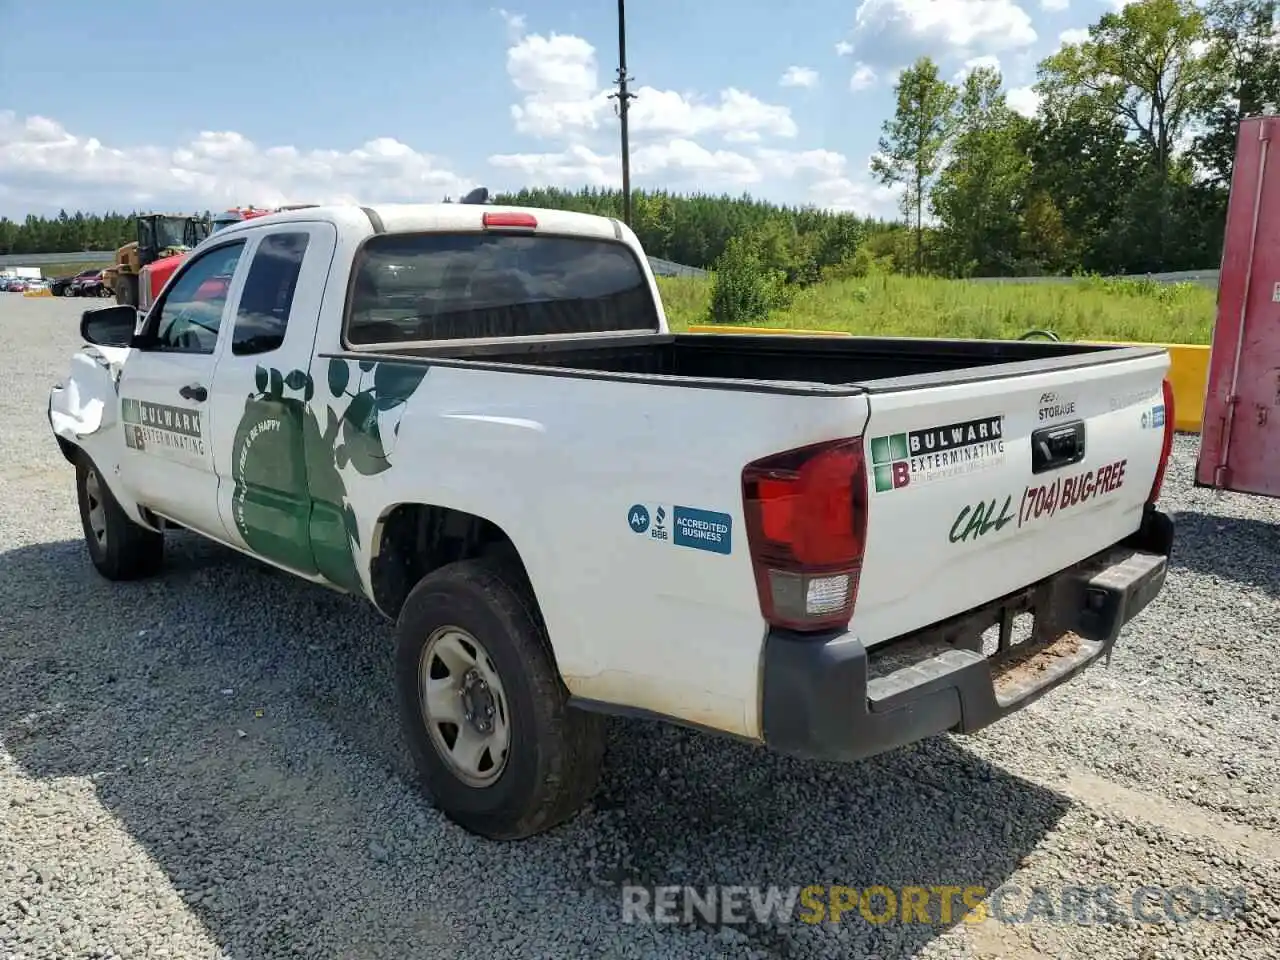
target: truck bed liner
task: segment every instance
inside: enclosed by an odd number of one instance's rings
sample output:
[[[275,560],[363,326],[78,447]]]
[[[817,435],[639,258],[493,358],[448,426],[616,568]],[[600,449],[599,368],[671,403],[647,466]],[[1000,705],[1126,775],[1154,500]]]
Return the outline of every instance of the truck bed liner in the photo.
[[[1034,341],[859,337],[837,338],[769,335],[659,334],[514,343],[510,341],[396,346],[392,348],[362,348],[352,354],[505,370],[551,375],[597,376],[611,379],[662,378],[692,386],[818,393],[882,392],[1038,373],[1127,360],[1158,352],[1162,348]]]

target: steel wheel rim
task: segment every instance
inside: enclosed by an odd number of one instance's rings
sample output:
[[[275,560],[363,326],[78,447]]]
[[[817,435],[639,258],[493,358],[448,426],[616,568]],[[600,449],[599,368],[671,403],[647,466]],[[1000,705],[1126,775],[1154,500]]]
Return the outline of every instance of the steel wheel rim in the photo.
[[[422,649],[418,670],[418,691],[421,716],[434,747],[454,775],[470,786],[485,787],[496,781],[505,768],[509,755],[511,735],[509,703],[492,657],[468,631],[455,626],[443,626],[433,632]]]
[[[87,473],[85,484],[85,491],[88,510],[89,525],[94,539],[100,548],[105,547],[107,538],[107,530],[106,513],[101,486],[96,471],[91,468]]]

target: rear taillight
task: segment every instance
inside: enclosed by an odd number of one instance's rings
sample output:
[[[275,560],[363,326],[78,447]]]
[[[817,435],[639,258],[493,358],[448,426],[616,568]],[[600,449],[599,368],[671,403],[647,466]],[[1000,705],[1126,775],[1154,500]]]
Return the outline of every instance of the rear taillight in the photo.
[[[846,626],[852,616],[864,550],[867,508],[866,477],[862,440],[857,438],[823,443],[773,455],[747,465],[742,473],[746,530],[762,613],[770,625],[802,631]]]
[[[1163,405],[1164,409],[1163,442],[1159,461],[1155,477],[1147,502],[1153,505],[1157,502],[1160,496],[1168,462],[1172,451],[1175,433],[1175,417],[1174,394],[1170,381],[1166,378],[1162,383]]]

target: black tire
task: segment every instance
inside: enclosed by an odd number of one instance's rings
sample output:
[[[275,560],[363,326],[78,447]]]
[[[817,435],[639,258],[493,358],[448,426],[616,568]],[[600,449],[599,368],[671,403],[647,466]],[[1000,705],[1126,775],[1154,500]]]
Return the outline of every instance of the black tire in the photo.
[[[596,789],[604,752],[605,724],[603,717],[568,707],[568,694],[555,667],[535,601],[517,578],[494,560],[465,560],[446,565],[421,580],[408,596],[397,621],[397,676],[403,725],[424,789],[446,816],[470,832],[494,840],[516,840],[544,832],[572,818],[588,802]],[[429,735],[419,684],[420,663],[431,636],[444,627],[461,628],[485,649],[505,694],[510,733],[505,765],[490,784],[475,786],[458,775]]]
[[[120,274],[115,279],[115,294],[117,305],[138,306],[138,276],[131,274]]]
[[[76,481],[81,520],[87,548],[91,561],[100,574],[112,581],[136,580],[157,573],[163,564],[164,548],[164,534],[144,528],[128,517],[115,499],[96,466],[82,451],[76,458]],[[94,510],[100,504],[102,513],[95,517]],[[95,530],[95,521],[101,526],[101,536]]]

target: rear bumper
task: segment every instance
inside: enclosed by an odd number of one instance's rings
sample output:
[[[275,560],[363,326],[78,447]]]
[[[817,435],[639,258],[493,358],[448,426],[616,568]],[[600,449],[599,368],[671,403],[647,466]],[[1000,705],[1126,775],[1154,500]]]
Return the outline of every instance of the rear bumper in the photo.
[[[1167,515],[1148,507],[1140,530],[1127,540],[1031,587],[868,652],[857,638],[848,633],[807,636],[774,629],[766,638],[763,671],[763,734],[768,747],[807,759],[854,761],[945,732],[972,733],[1025,706],[1110,653],[1122,629],[1163,589],[1173,538],[1173,523]],[[1014,616],[1034,612],[1037,636],[989,657],[982,655],[981,634],[990,627],[1001,625],[1002,648],[1010,638]]]

